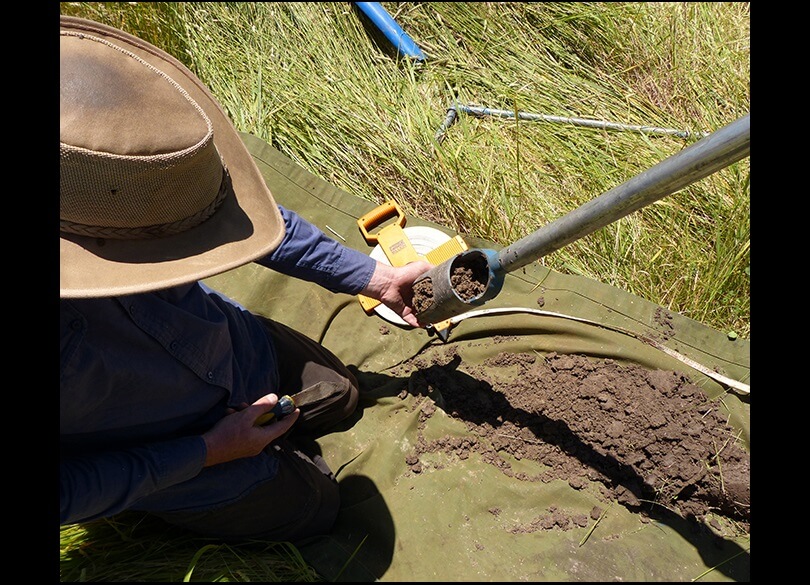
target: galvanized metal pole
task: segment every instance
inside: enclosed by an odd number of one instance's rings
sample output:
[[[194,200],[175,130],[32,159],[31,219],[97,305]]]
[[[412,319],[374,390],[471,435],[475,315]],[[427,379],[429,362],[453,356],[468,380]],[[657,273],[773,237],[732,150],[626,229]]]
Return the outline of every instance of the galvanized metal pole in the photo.
[[[750,149],[750,113],[734,122],[718,130],[622,184],[593,199],[585,204],[501,250],[498,254],[501,269],[505,272],[516,270],[641,208],[748,156]]]
[[[557,122],[600,129],[606,129],[622,131],[633,131],[652,134],[672,135],[683,138],[691,138],[694,134],[704,138],[708,133],[704,132],[696,133],[670,128],[626,124],[607,121],[524,112],[520,112],[482,107],[461,105],[455,107],[468,114],[481,117],[488,116],[507,118],[516,118],[533,121]]]

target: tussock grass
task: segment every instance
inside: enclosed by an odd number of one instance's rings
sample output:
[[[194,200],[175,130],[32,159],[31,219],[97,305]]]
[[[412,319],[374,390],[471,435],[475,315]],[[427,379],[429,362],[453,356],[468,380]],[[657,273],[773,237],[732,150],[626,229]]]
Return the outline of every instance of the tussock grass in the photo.
[[[203,581],[216,582],[291,582],[317,582],[323,580],[305,562],[292,544],[260,541],[230,544],[215,540],[196,537],[145,515],[134,513],[125,513],[113,519],[104,519],[84,524],[62,527],[60,535],[60,581],[171,582]]]
[[[367,28],[348,2],[302,3],[60,3],[62,13],[82,16],[120,27],[172,52],[207,83],[240,129],[257,135],[310,171],[349,192],[377,203],[393,197],[409,213],[506,246],[692,144],[696,138],[588,128],[563,123],[460,115],[439,142],[436,133],[453,103],[556,116],[602,120],[628,125],[674,128],[694,133],[715,131],[750,111],[750,15],[748,2],[612,3],[519,3],[386,2],[382,4],[428,56],[422,64],[400,59]],[[559,272],[580,274],[615,286],[716,328],[750,339],[750,161],[746,158],[539,260]]]

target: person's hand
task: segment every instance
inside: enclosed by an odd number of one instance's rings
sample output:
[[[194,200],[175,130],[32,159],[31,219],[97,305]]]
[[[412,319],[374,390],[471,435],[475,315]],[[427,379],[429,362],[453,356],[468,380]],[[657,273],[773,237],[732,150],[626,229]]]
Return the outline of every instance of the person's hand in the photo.
[[[416,327],[420,327],[413,306],[413,284],[415,280],[433,267],[427,260],[419,260],[400,267],[394,267],[379,261],[373,274],[367,286],[360,294],[378,300],[391,309],[410,325]]]
[[[262,397],[250,405],[226,415],[208,431],[202,435],[207,448],[205,467],[241,458],[254,456],[258,454],[269,444],[286,433],[299,417],[300,410],[296,409],[281,420],[274,420],[264,426],[256,425],[257,418],[273,409],[278,401],[277,395],[272,393]]]

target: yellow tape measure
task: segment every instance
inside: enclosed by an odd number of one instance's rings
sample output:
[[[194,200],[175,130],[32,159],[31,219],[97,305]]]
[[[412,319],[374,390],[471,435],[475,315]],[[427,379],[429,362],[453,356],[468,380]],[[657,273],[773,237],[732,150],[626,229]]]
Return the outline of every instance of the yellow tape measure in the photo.
[[[438,229],[426,227],[405,228],[406,220],[404,212],[396,202],[389,200],[363,216],[356,221],[367,243],[377,245],[370,255],[380,260],[380,251],[391,266],[401,266],[418,259],[423,258],[434,265],[439,265],[469,248],[460,236],[451,237]],[[371,314],[375,310],[381,311],[380,302],[358,294],[358,300],[367,314]],[[394,222],[383,227],[375,234],[370,231],[390,220]],[[415,234],[413,241],[409,234]]]

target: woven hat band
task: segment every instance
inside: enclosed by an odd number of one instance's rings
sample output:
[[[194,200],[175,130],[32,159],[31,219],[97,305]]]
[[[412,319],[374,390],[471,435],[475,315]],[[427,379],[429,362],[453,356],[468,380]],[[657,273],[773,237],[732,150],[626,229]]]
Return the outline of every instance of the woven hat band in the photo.
[[[90,151],[60,144],[60,230],[79,235],[119,239],[139,239],[176,234],[196,226],[211,216],[228,192],[227,172],[212,141],[208,141],[198,149],[177,154],[146,157],[125,157]]]

